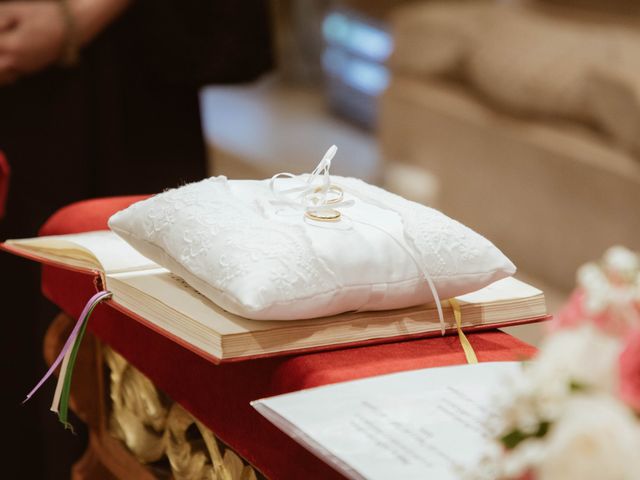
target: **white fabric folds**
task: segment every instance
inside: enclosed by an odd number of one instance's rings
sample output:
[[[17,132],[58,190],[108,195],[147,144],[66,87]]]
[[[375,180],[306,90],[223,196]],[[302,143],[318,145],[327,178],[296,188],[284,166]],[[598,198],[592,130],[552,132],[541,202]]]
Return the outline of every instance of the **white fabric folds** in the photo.
[[[181,277],[198,291],[226,310],[247,318],[261,320],[289,320],[320,317],[351,311],[396,309],[426,303],[435,299],[423,272],[428,272],[440,297],[444,299],[470,292],[515,273],[515,265],[487,239],[438,211],[410,201],[354,178],[331,176],[331,184],[345,193],[339,205],[340,219],[332,222],[315,221],[294,205],[283,201],[270,189],[270,180],[228,180],[221,175],[167,191],[135,204],[111,217],[108,226],[142,254]],[[306,175],[276,179],[280,191],[294,190],[310,178]]]

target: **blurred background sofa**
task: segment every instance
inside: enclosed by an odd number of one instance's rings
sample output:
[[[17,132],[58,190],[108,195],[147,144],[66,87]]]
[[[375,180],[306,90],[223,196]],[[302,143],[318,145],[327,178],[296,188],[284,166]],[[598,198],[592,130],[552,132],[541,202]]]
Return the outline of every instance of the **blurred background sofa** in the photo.
[[[393,29],[397,43],[391,63],[391,86],[382,97],[379,133],[383,157],[388,162],[404,162],[428,169],[438,180],[438,205],[447,213],[487,235],[514,258],[520,269],[561,290],[572,288],[576,268],[617,242],[637,248],[640,241],[640,219],[634,209],[640,202],[640,122],[640,34],[633,30],[630,18],[586,10],[576,11],[537,4],[478,2],[445,2],[416,5],[403,9],[394,16]]]

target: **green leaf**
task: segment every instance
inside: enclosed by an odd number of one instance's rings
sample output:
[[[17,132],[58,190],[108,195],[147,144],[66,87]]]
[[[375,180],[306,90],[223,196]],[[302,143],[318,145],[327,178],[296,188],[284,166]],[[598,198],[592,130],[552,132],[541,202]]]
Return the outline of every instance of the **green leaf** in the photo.
[[[516,447],[520,443],[528,437],[528,436],[518,429],[516,429],[501,437],[500,440],[503,445],[506,449],[510,450]]]
[[[513,430],[499,438],[500,441],[506,449],[510,450],[518,446],[522,442],[530,438],[543,438],[548,432],[552,423],[546,421],[541,421],[535,431],[531,433],[526,433],[518,429]]]
[[[569,385],[570,387],[570,391],[575,393],[576,392],[583,392],[587,390],[588,386],[575,380],[571,380]]]

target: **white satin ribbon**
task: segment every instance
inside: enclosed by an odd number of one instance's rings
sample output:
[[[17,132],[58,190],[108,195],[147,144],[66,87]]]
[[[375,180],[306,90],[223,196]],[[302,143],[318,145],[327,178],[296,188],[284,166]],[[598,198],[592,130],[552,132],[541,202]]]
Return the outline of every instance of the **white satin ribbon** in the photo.
[[[342,207],[348,207],[354,204],[353,200],[341,200],[337,202],[331,200],[330,194],[332,185],[329,172],[330,170],[331,162],[337,151],[337,147],[333,144],[327,151],[320,162],[302,184],[282,190],[276,189],[276,181],[280,178],[300,179],[300,177],[287,172],[278,173],[271,178],[269,186],[271,191],[275,197],[274,203],[301,210],[305,212],[320,212],[330,210],[336,210]],[[316,185],[318,177],[322,177],[320,185]]]
[[[302,184],[282,190],[276,189],[276,183],[279,178],[301,179],[300,177],[287,172],[278,173],[271,178],[269,186],[275,198],[272,203],[286,206],[307,212],[319,212],[352,206],[355,202],[351,200],[340,199],[338,202],[330,198],[330,192],[338,190],[343,191],[342,187],[332,184],[330,174],[331,162],[337,151],[337,147],[333,144],[327,151],[317,166]],[[396,238],[393,234],[373,224],[351,218],[350,219],[355,222],[366,224],[382,231],[388,235],[402,247],[413,260],[418,270],[425,279],[434,299],[438,314],[442,335],[444,335],[446,327],[440,299],[431,276],[420,260],[421,256],[413,241],[406,233],[406,229],[403,229],[404,237],[404,242]],[[386,210],[396,211],[374,198],[361,199]],[[316,181],[321,175],[321,185],[315,185]]]

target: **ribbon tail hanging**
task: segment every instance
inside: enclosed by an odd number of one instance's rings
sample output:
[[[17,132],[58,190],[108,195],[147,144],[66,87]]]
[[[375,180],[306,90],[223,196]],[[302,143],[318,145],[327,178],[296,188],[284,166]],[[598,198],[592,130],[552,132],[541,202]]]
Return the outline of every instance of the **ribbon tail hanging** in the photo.
[[[453,298],[448,300],[448,302],[452,308],[460,343],[463,349],[467,363],[472,364],[477,364],[478,362],[477,356],[472,346],[462,329],[461,318],[461,307],[457,299]]]
[[[57,413],[61,422],[65,425],[65,428],[72,428],[67,420],[68,416],[68,408],[71,380],[76,359],[89,319],[96,306],[103,301],[111,297],[111,293],[107,291],[101,291],[92,296],[85,306],[76,323],[59,354],[48,370],[31,391],[27,395],[23,403],[27,402],[40,388],[53,373],[58,366],[62,361],[62,366],[60,372],[56,389],[51,407],[51,410]]]

